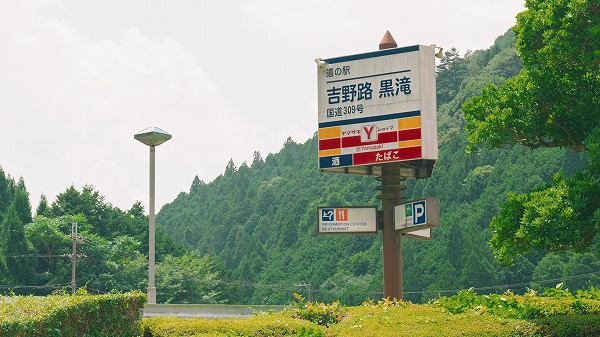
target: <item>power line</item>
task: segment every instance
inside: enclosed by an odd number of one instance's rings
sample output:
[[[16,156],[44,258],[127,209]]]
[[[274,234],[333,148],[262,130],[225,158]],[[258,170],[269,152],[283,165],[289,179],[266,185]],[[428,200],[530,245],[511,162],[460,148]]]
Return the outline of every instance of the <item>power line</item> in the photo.
[[[33,289],[37,289],[56,288],[54,289],[67,287],[70,284],[50,284],[46,285],[0,285],[0,288],[7,289],[18,289],[22,288]]]
[[[9,254],[11,255],[6,255],[6,257],[39,257],[43,258],[48,257],[70,257],[70,254],[58,254],[60,255],[54,254]]]
[[[527,286],[533,283],[541,283],[558,282],[567,280],[578,279],[600,274],[600,271],[578,274],[560,278],[548,279],[517,283],[477,287],[473,287],[474,290],[505,289],[517,287]],[[247,282],[228,280],[222,280],[227,283],[245,287],[268,287],[273,289],[286,290],[296,289],[305,287],[308,291],[308,283],[300,284],[266,283]],[[433,290],[424,289],[419,291],[404,291],[404,294],[442,293],[454,293],[468,288],[462,288],[460,289],[455,289]],[[359,293],[353,292],[353,294],[370,295],[380,296],[384,292],[369,292]],[[323,294],[328,290],[318,289],[310,289],[310,294]]]
[[[600,274],[600,270],[595,272],[592,272],[574,275],[567,277],[551,279],[541,280],[526,282],[511,284],[499,285],[493,286],[475,287],[471,287],[475,290],[481,290],[503,288],[508,288],[520,286],[526,286],[533,283],[540,283],[557,282],[567,280],[582,278],[593,275]],[[440,293],[457,292],[465,289],[458,289],[436,290],[431,290],[413,291],[403,292],[406,294],[421,294],[427,292],[436,293]]]

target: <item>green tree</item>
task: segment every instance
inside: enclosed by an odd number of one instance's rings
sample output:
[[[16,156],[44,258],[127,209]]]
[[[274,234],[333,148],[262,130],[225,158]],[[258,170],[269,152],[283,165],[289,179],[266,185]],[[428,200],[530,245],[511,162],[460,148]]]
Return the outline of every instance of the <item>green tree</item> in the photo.
[[[82,221],[69,216],[54,218],[49,218],[39,215],[35,217],[33,222],[25,226],[25,234],[31,246],[31,252],[35,254],[45,255],[45,257],[32,259],[32,272],[36,273],[29,284],[63,284],[67,283],[66,276],[70,269],[70,260],[67,255],[71,253],[71,242],[70,235],[66,232],[70,227],[70,223],[74,221]]]
[[[5,213],[10,205],[12,198],[11,184],[11,180],[10,176],[7,177],[3,169],[0,166],[0,214]],[[14,181],[12,181],[12,184],[14,184]]]
[[[16,211],[20,221],[24,224],[31,223],[33,219],[32,218],[31,205],[29,199],[29,195],[24,186],[17,188],[12,200],[11,207],[14,207],[15,212]]]
[[[552,253],[545,256],[534,269],[532,278],[531,289],[542,290],[547,287],[551,287],[561,282],[564,282],[564,276],[565,262],[568,258],[568,257]]]
[[[237,168],[234,162],[233,163],[233,159],[230,159],[225,169],[224,176],[229,176],[236,172],[237,170]]]
[[[7,267],[14,279],[21,282],[27,280],[30,275],[30,261],[27,255],[29,253],[28,244],[25,236],[24,223],[21,218],[15,202],[14,201],[8,209],[4,222],[8,232],[8,239],[6,245]]]
[[[192,184],[190,188],[190,194],[199,193],[203,186],[205,186],[205,183],[199,179],[197,175],[196,175],[193,180]]]
[[[116,291],[144,290],[147,286],[147,260],[146,256],[140,253],[140,242],[129,236],[119,236],[110,241],[106,241],[101,238],[91,235],[87,235],[92,238],[87,241],[91,243],[82,246],[82,251],[86,253],[86,257],[82,258],[80,269],[87,270],[79,278],[81,284],[86,285],[90,290],[103,292]]]
[[[50,215],[50,208],[46,195],[42,194],[40,198],[40,200],[36,209],[36,215],[40,216],[38,215],[46,216]]]
[[[493,234],[491,242],[495,255],[506,262],[514,256],[536,249],[564,250],[572,248],[580,250],[590,247],[600,227],[600,177],[596,168],[600,167],[600,52],[600,3],[592,0],[528,0],[526,4],[527,9],[518,15],[515,30],[517,37],[517,48],[523,61],[523,70],[499,87],[490,85],[463,106],[470,151],[481,147],[494,148],[517,143],[530,147],[566,147],[577,152],[588,151],[588,167],[572,177],[557,175],[550,185],[525,194],[509,194],[508,200],[490,223]]]
[[[463,58],[461,58],[456,48],[452,48],[448,51],[444,52],[444,55],[437,67],[438,75],[436,80],[438,89],[437,94],[437,99],[440,104],[447,103],[455,97],[460,89],[461,84],[468,74],[468,62]]]
[[[222,279],[222,272],[215,261],[208,256],[199,257],[199,255],[189,252],[180,257],[168,256],[157,266],[157,287],[159,290],[157,294],[157,301],[160,303],[222,303],[223,297],[222,289],[225,287]]]
[[[526,4],[527,9],[517,16],[517,25],[513,28],[517,35],[517,48],[522,59],[524,69],[516,76],[508,80],[500,87],[488,86],[481,95],[473,98],[463,107],[471,148],[479,146],[492,147],[516,143],[532,147],[549,147],[564,146],[579,152],[585,150],[584,141],[600,123],[600,19],[600,4],[593,0],[528,0]]]
[[[597,255],[589,252],[582,254],[573,254],[564,266],[565,286],[570,289],[586,289],[592,286],[597,287],[600,283],[600,259],[598,259]]]

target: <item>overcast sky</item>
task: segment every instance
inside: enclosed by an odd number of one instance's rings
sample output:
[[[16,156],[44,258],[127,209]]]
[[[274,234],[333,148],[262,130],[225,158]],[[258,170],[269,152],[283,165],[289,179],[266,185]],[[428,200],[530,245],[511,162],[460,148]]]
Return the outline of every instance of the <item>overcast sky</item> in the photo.
[[[0,0],[0,166],[13,176],[23,176],[35,207],[42,192],[51,199],[71,185],[92,184],[116,206],[128,209],[137,199],[147,204],[148,184],[148,148],[133,139],[133,134],[149,126],[158,126],[173,134],[173,139],[157,148],[157,207],[171,201],[180,191],[188,191],[195,174],[208,183],[222,173],[230,157],[238,166],[244,161],[251,162],[253,151],[258,150],[263,156],[279,150],[289,135],[297,142],[305,142],[316,130],[317,116],[315,59],[375,50],[386,29],[390,30],[399,45],[436,44],[447,49],[455,45],[460,51],[488,48],[495,38],[513,25],[515,15],[523,9],[523,1],[489,0],[351,1],[347,0],[311,1],[254,0],[246,1],[171,0],[167,1],[101,0]]]

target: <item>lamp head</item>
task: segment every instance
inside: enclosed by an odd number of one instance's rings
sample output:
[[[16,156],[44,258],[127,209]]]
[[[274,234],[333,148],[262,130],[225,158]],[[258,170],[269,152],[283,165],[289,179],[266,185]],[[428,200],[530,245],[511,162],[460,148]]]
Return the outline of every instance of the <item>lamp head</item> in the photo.
[[[323,60],[320,58],[316,58],[315,61],[317,63],[318,67],[322,69],[326,67],[327,65],[327,63]]]
[[[431,47],[435,48],[433,49],[438,51],[433,55],[439,59],[442,59],[444,57],[443,52],[443,48],[435,45],[436,44],[432,44]]]
[[[157,127],[150,127],[145,129],[134,135],[134,139],[139,141],[148,146],[157,146],[167,141],[172,138],[172,135],[161,129]]]

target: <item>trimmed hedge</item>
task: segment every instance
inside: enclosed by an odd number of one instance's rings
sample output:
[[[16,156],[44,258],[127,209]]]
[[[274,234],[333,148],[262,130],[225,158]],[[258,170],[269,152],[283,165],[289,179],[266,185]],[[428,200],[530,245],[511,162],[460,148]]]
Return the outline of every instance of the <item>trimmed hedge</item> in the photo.
[[[345,313],[341,319],[326,325],[319,325],[310,321],[322,315],[312,315],[304,316],[305,320],[297,319],[298,307],[278,313],[262,314],[248,318],[226,319],[180,318],[158,317],[143,320],[144,337],[222,337],[226,336],[261,337],[271,336],[288,337],[342,337],[367,336],[388,337],[438,336],[541,337],[600,336],[600,316],[597,312],[600,301],[587,299],[528,297],[528,308],[536,308],[531,312],[536,319],[526,319],[511,316],[521,316],[521,311],[513,304],[501,304],[509,301],[487,296],[485,301],[493,301],[478,303],[476,308],[466,309],[459,313],[451,313],[446,309],[434,304],[413,304],[409,302],[382,300],[378,302],[369,301],[360,306],[343,308]],[[318,308],[320,303],[312,303],[312,310]],[[488,309],[493,307],[492,303],[502,306],[497,309]],[[592,314],[572,314],[578,312],[589,312]],[[316,313],[327,311],[321,308]],[[322,323],[328,320],[316,319]],[[522,296],[518,301],[525,300]],[[300,309],[306,310],[306,306]]]
[[[88,295],[17,296],[0,296],[0,337],[40,337],[44,336],[53,337],[109,337],[126,337],[141,336],[141,316],[146,299],[146,295],[140,292],[132,292],[123,294]]]
[[[221,336],[247,336],[258,337],[277,336],[281,337],[310,336],[323,336],[324,329],[316,324],[305,320],[294,318],[284,313],[275,313],[273,314],[261,314],[248,318],[209,319],[193,318],[184,318],[162,317],[148,318],[143,320],[143,337],[188,337],[192,336],[196,337]]]
[[[533,320],[539,327],[539,334],[543,336],[558,337],[568,337],[591,336],[600,336],[600,317],[597,315],[559,315],[557,316],[547,317],[539,319]]]
[[[271,314],[263,314],[249,318],[229,319],[179,318],[159,317],[143,319],[144,337],[218,337],[233,336],[256,337],[276,336],[283,337],[343,337],[366,336],[389,337],[436,336],[472,336],[507,337],[511,336],[534,337],[545,337],[600,336],[600,315],[560,315],[531,320],[505,318],[471,311],[459,314],[450,314],[433,305],[402,304],[394,306],[368,305],[347,308],[350,314],[340,322],[327,327],[306,321],[292,318],[293,311]]]

